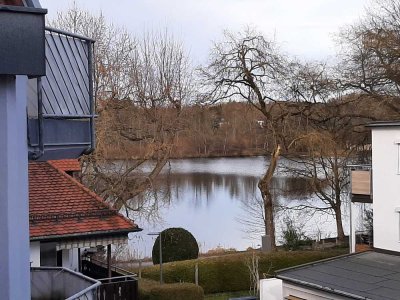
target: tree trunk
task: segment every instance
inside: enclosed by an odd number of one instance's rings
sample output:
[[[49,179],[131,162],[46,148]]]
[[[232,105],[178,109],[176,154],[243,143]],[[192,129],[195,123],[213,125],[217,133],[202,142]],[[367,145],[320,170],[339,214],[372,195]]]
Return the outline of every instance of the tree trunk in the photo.
[[[273,199],[272,195],[270,191],[272,179],[277,166],[278,161],[281,151],[280,145],[277,145],[271,157],[269,165],[265,175],[262,178],[258,184],[263,200],[264,210],[264,217],[265,233],[270,236],[270,247],[272,251],[276,251],[275,231],[274,214],[274,210]]]
[[[344,238],[345,238],[342,221],[342,216],[341,212],[340,205],[339,205],[335,207],[334,212],[335,210],[335,215],[337,231],[337,238],[340,243],[344,242]]]

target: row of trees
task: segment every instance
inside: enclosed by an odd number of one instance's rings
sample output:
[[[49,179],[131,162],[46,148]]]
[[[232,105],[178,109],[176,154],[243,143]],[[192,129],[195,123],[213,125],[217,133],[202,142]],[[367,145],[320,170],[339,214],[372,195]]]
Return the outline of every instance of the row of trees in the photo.
[[[288,172],[307,179],[313,191],[325,205],[316,207],[307,202],[291,209],[318,209],[335,215],[338,238],[343,241],[342,208],[348,183],[345,166],[351,161],[364,159],[362,149],[368,149],[368,135],[362,125],[372,120],[397,118],[400,108],[398,99],[400,91],[400,0],[381,0],[369,9],[361,21],[342,30],[338,36],[341,51],[334,64],[326,62],[305,62],[285,54],[274,41],[253,29],[246,29],[238,33],[226,32],[222,41],[215,43],[211,51],[209,63],[195,72],[182,45],[167,32],[148,32],[140,38],[134,37],[125,30],[108,24],[102,15],[95,16],[75,8],[60,14],[52,24],[96,39],[95,88],[99,117],[97,124],[98,147],[96,153],[85,160],[86,169],[84,181],[118,209],[126,208],[128,216],[131,211],[144,210],[152,214],[156,205],[137,196],[149,191],[155,178],[162,170],[178,143],[181,135],[193,120],[190,113],[194,109],[192,104],[212,105],[226,101],[244,101],[261,115],[264,121],[265,136],[271,153],[270,163],[258,186],[262,197],[263,220],[266,234],[271,235],[271,247],[275,249],[274,202],[270,187],[281,155],[289,157],[295,162]],[[130,149],[140,143],[141,155],[128,156],[112,168],[105,161],[109,144],[117,145],[121,152],[131,153]],[[307,153],[306,158],[295,158],[298,152]],[[197,134],[196,139],[207,139],[207,134]]]

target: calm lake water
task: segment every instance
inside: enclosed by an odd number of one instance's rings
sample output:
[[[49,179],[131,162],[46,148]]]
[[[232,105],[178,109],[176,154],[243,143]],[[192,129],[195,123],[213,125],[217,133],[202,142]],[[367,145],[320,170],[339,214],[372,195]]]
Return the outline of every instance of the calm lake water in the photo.
[[[140,233],[130,234],[129,248],[131,254],[138,258],[151,256],[151,252],[155,237],[147,234],[151,232],[158,232],[170,227],[182,227],[190,231],[199,242],[201,253],[217,247],[232,248],[239,250],[260,246],[262,233],[257,225],[261,221],[256,200],[261,198],[257,186],[259,179],[265,171],[268,161],[263,157],[246,158],[185,159],[171,161],[165,168],[158,184],[159,194],[146,196],[152,198],[152,209],[146,214],[134,214],[135,222],[144,230]],[[282,211],[277,214],[276,226],[278,243],[281,239],[281,234],[285,218],[290,217],[311,238],[335,237],[336,233],[336,227],[333,216],[317,213],[312,215],[290,211]],[[319,200],[308,194],[304,189],[304,183],[289,178],[279,171],[274,184],[274,193],[277,203],[292,206],[306,200],[316,205],[322,205]],[[343,211],[344,215],[344,229],[347,234],[349,230],[348,215],[346,206]],[[281,164],[288,163],[282,159]]]

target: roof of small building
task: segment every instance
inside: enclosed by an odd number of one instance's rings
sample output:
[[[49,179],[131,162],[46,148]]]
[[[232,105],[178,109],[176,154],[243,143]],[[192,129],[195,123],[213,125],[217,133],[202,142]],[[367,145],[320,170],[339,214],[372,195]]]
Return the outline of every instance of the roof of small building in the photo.
[[[62,168],[59,170],[53,162],[30,162],[29,167],[29,206],[30,236],[31,240],[45,240],[71,238],[76,238],[123,234],[130,232],[141,230],[138,226],[115,210],[97,195],[88,189],[75,179],[64,172]]]
[[[373,122],[366,125],[366,127],[373,128],[391,127],[399,127],[400,125],[400,121],[376,121],[378,122]]]
[[[73,172],[82,170],[79,162],[77,159],[64,159],[62,160],[53,160],[49,161],[50,164],[58,169],[59,169],[66,172],[73,171]]]
[[[399,299],[400,291],[400,256],[375,252],[373,251],[369,251],[361,253],[353,254],[330,259],[278,271],[277,277],[287,282],[302,286],[308,287],[312,289],[316,289],[354,299],[393,300]]]

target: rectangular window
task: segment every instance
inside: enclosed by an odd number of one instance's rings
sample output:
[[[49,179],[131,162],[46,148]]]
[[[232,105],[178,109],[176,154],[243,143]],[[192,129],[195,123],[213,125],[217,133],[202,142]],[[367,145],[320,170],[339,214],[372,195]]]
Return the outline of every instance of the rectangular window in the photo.
[[[397,164],[397,174],[400,175],[400,140],[396,140],[395,143],[395,144],[397,147],[397,160],[396,158]]]
[[[40,243],[40,258],[41,266],[57,266],[57,258],[56,243]]]

